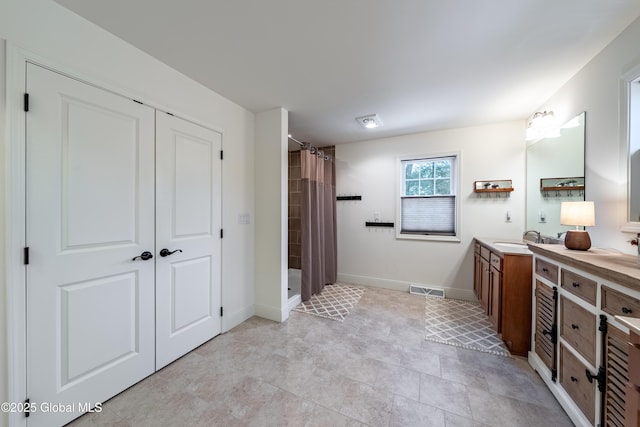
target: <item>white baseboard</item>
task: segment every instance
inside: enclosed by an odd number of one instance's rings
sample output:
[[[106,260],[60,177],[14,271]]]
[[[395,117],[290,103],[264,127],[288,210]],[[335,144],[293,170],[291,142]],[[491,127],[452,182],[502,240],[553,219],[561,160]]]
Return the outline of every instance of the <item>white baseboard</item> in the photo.
[[[386,289],[396,290],[408,293],[410,285],[414,285],[444,289],[446,298],[449,298],[470,301],[478,301],[472,289],[463,289],[447,287],[444,287],[440,285],[417,283],[418,282],[408,282],[363,276],[344,274],[338,274],[338,281],[341,282]]]
[[[226,311],[222,319],[222,333],[226,332],[232,329],[250,318],[255,315],[255,311],[254,306],[247,306],[233,313],[227,314]]]
[[[292,310],[301,303],[301,296],[299,295],[295,295],[288,300],[287,308],[289,312]]]
[[[286,305],[282,308],[278,307],[274,307],[256,304],[254,306],[254,311],[256,316],[260,317],[277,322],[281,322],[285,321],[288,317],[289,312]]]

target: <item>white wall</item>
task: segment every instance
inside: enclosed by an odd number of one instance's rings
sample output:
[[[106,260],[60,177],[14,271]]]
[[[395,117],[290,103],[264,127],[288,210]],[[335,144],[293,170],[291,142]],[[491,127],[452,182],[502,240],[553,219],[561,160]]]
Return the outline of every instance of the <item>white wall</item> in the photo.
[[[280,107],[266,112],[259,113],[256,118],[256,155],[255,176],[256,205],[255,278],[255,314],[274,321],[283,321],[288,318],[287,299],[288,225],[287,221],[288,203],[288,172],[287,152],[288,112]]]
[[[524,230],[525,160],[524,121],[513,121],[491,125],[416,134],[340,145],[336,145],[336,175],[338,195],[362,195],[362,201],[337,201],[338,247],[338,278],[342,281],[398,289],[406,291],[410,283],[446,288],[447,295],[456,298],[473,299],[472,284],[472,240],[474,236],[520,239]],[[453,151],[461,151],[460,242],[413,241],[396,239],[394,229],[366,228],[365,222],[374,220],[374,213],[379,213],[381,221],[395,221],[397,174],[396,163],[399,156],[434,154]],[[509,197],[481,197],[472,191],[474,180],[513,179],[514,190]],[[505,222],[506,210],[512,211],[512,222]]]
[[[6,326],[7,328],[6,315],[7,311],[5,305],[7,300],[6,285],[4,278],[4,273],[0,273],[0,402],[8,402],[7,373],[7,343]],[[0,39],[0,139],[3,143],[0,146],[0,164],[4,171],[8,170],[5,154],[4,144],[6,136],[5,116],[6,118],[5,105],[5,42]],[[0,201],[2,201],[0,212],[0,242],[6,242],[5,201],[5,183],[6,173],[0,173]],[[0,272],[5,272],[5,243],[0,243]],[[5,414],[0,413],[0,426],[4,426],[6,422],[6,418]]]
[[[247,213],[254,217],[254,115],[240,107],[74,14],[50,0],[1,0],[0,5],[0,41],[6,40],[12,51],[20,50],[39,58],[51,66],[140,100],[148,104],[212,127],[222,132],[225,157],[223,164],[223,224],[225,231],[223,242],[223,292],[222,299],[225,310],[222,329],[227,330],[254,314],[254,225],[239,224],[238,215]],[[16,254],[9,258],[2,247],[0,251],[1,274],[0,283],[0,401],[7,401],[6,362],[8,343],[4,333],[7,308],[4,292],[7,287],[21,286],[21,283],[7,283],[7,270],[19,270],[21,258]],[[21,98],[21,88],[9,88],[7,95],[0,89],[0,113],[4,110],[5,105],[14,111]],[[9,153],[8,131],[3,131],[4,114],[0,114],[1,139],[0,161]],[[0,194],[3,205],[0,224],[8,210],[10,201],[2,185]],[[0,75],[3,89],[6,72],[4,50],[0,50]],[[10,167],[3,168],[0,184],[10,176]],[[8,423],[6,414],[0,413],[0,426]],[[7,228],[3,227],[3,246],[7,241]]]
[[[635,249],[628,244],[631,234],[619,231],[626,218],[626,146],[622,141],[620,129],[621,91],[621,77],[631,69],[640,64],[640,52],[637,47],[640,36],[640,18],[623,31],[616,39],[594,58],[539,109],[553,110],[560,124],[581,111],[586,111],[585,186],[586,199],[595,201],[596,226],[588,228],[591,238],[593,247],[612,248],[631,254],[635,254]]]

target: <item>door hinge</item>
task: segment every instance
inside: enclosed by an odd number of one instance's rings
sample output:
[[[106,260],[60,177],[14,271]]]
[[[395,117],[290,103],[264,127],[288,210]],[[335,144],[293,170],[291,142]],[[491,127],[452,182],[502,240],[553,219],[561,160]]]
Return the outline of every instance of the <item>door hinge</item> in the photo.
[[[607,316],[601,314],[600,317],[600,323],[598,329],[601,332],[606,336],[608,329]]]
[[[223,307],[220,307],[220,317],[223,317]]]
[[[30,416],[31,408],[30,400],[28,397],[24,402],[24,410],[25,418],[27,418]]]
[[[589,382],[589,383],[593,383],[594,378],[597,382],[598,389],[601,393],[605,391],[606,379],[606,372],[604,367],[600,366],[596,375],[594,375],[588,370],[590,369],[585,369],[585,374]]]
[[[222,240],[223,236],[223,229],[221,229],[220,232],[220,237]]]
[[[24,265],[28,265],[29,263],[29,247],[25,247],[23,251],[23,257]]]
[[[28,93],[24,93],[24,104],[23,102],[24,111],[27,112],[29,111],[29,95]]]
[[[224,157],[223,156],[223,150],[220,150],[220,158],[222,161]]]

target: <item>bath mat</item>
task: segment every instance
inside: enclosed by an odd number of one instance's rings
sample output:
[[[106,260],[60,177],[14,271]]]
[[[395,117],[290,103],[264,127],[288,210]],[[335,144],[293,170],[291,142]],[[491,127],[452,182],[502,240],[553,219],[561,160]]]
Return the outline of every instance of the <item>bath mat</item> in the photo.
[[[300,312],[314,315],[342,322],[365,292],[363,288],[356,287],[339,283],[330,285],[326,285],[321,293],[312,296],[310,300],[301,303],[293,310]]]
[[[503,356],[511,356],[504,343],[493,329],[486,314],[479,304],[467,301],[443,298],[438,298],[426,296],[426,340]]]

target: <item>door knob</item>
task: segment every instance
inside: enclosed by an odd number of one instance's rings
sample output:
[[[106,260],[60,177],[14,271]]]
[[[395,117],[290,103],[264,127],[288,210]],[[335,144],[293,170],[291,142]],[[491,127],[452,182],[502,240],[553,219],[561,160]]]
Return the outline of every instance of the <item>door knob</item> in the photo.
[[[180,249],[177,249],[173,251],[170,251],[166,248],[164,248],[159,252],[160,256],[165,257],[171,255],[176,252],[184,252]]]
[[[134,260],[134,261],[139,258],[146,261],[147,260],[148,260],[154,257],[153,256],[152,253],[148,251],[144,251],[142,254],[131,259]]]

